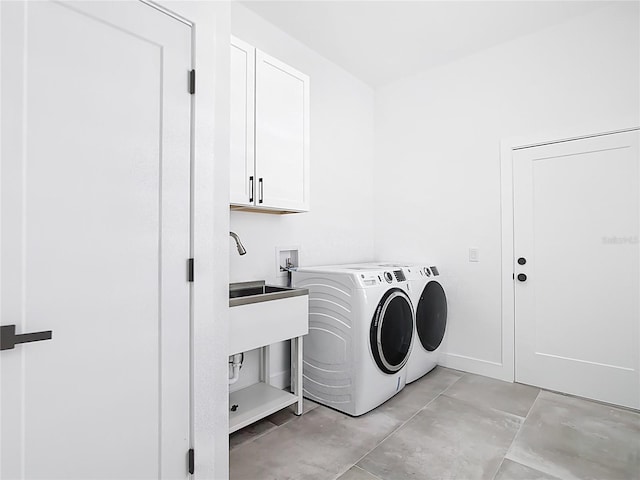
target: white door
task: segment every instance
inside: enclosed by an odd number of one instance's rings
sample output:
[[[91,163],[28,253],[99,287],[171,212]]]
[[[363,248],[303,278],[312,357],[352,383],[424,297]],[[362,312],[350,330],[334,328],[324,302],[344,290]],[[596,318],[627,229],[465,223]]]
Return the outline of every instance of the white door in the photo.
[[[51,330],[51,340],[20,344],[0,352],[1,384],[0,477],[4,479],[187,479],[187,453],[189,446],[189,287],[187,276],[190,236],[190,97],[187,83],[191,61],[191,27],[141,2],[120,2],[1,2],[1,47],[2,51],[0,209],[0,302],[1,326],[15,325],[16,335]],[[10,347],[9,330],[3,330],[2,347]]]
[[[256,193],[258,206],[295,211],[304,211],[309,209],[309,77],[272,57],[258,50],[256,54],[256,107],[255,111],[256,131],[255,142],[257,189]]]
[[[636,408],[640,408],[640,323],[639,240],[640,205],[639,132],[632,131],[563,142],[518,150],[514,154],[514,253],[516,328],[516,381],[607,402]]]
[[[253,205],[255,200],[254,151],[254,139],[255,79],[255,48],[233,36],[231,41],[230,100],[230,203],[237,205]]]

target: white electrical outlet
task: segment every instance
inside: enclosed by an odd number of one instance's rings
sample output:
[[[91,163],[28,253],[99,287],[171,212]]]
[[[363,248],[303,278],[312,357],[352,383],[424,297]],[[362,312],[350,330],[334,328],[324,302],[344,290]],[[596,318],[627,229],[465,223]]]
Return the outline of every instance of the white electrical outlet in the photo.
[[[475,247],[471,247],[473,248],[469,248],[469,262],[479,262],[479,249]]]

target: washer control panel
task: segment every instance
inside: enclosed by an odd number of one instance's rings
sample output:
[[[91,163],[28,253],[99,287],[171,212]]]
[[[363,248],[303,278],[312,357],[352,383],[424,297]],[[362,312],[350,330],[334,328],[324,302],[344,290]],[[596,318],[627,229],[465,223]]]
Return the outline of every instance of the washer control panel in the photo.
[[[416,266],[412,266],[404,268],[405,271],[409,280],[417,278],[431,278],[436,277],[440,275],[438,268],[434,266],[414,265]]]
[[[403,269],[397,269],[393,270],[378,270],[360,271],[358,275],[358,279],[361,284],[366,287],[369,286],[374,286],[384,284],[404,284],[407,280],[407,275]]]

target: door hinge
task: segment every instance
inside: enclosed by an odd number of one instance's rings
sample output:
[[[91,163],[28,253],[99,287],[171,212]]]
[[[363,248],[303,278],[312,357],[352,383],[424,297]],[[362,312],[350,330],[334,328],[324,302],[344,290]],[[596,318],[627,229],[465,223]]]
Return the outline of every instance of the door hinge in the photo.
[[[194,474],[195,466],[194,450],[193,448],[188,450],[188,470],[189,474]]]
[[[193,258],[189,258],[188,261],[188,282],[193,282],[194,280],[194,260]]]
[[[196,73],[197,72],[193,68],[189,73],[189,93],[191,94],[195,94]]]

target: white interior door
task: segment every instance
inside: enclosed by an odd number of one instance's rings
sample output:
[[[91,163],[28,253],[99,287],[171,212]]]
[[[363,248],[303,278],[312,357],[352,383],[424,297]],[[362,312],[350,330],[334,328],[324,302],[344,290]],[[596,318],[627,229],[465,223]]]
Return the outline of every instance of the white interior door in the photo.
[[[516,381],[625,406],[640,408],[640,332],[639,231],[640,213],[639,132],[631,132],[605,135],[518,150],[514,154],[514,253],[516,328]]]
[[[257,205],[289,210],[308,210],[309,194],[309,77],[272,57],[258,50],[256,54],[256,100],[255,116],[256,128],[255,143],[257,190]]]
[[[0,352],[1,384],[0,476],[4,479],[187,479],[187,453],[189,446],[189,287],[186,271],[190,240],[190,98],[187,81],[191,62],[191,27],[142,2],[1,2],[1,108],[2,158],[0,174],[0,309],[2,326],[15,325],[17,334],[52,330],[52,340],[16,345]]]

